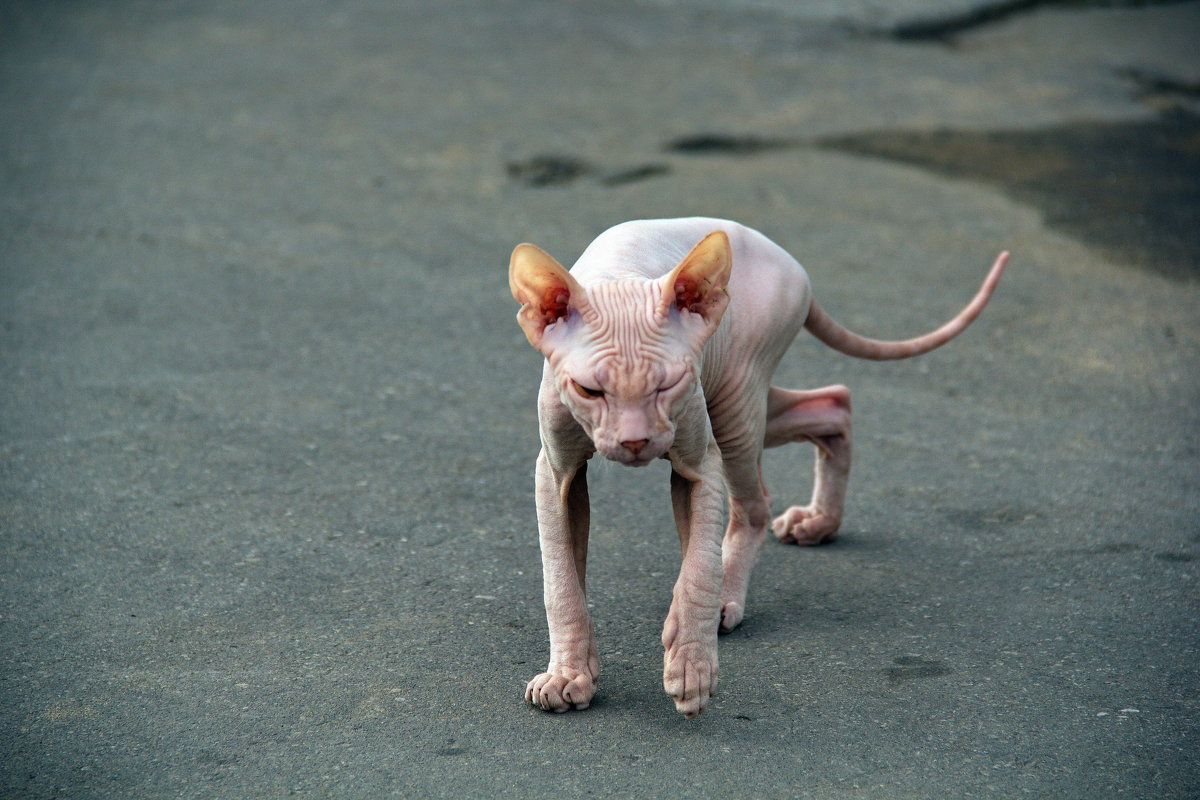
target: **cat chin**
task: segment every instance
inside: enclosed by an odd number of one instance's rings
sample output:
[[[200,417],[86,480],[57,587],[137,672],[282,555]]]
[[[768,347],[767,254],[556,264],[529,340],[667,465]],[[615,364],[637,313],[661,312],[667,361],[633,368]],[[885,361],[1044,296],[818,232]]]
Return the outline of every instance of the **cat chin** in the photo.
[[[657,460],[664,458],[666,455],[660,455],[632,457],[627,452],[618,452],[611,454],[605,453],[601,450],[601,455],[607,460],[623,466],[636,467],[645,467]]]

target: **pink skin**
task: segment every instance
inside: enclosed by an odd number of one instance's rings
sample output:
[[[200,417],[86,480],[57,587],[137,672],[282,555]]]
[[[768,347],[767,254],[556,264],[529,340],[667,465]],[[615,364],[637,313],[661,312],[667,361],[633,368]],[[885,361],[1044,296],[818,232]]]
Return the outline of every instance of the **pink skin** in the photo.
[[[569,272],[536,246],[518,245],[510,262],[510,288],[522,307],[517,319],[530,341],[546,358],[538,404],[542,449],[537,462],[535,487],[551,653],[548,668],[528,682],[526,700],[543,709],[558,712],[589,706],[599,674],[598,650],[586,602],[585,578],[589,516],[586,463],[595,453],[628,466],[643,466],[660,457],[671,461],[671,501],[683,558],[664,629],[664,687],[681,713],[691,718],[705,710],[718,684],[717,636],[742,622],[749,579],[769,525],[780,542],[810,546],[833,540],[841,522],[851,457],[850,392],[843,385],[802,392],[771,387],[770,376],[801,326],[843,354],[872,359],[908,358],[940,346],[964,330],[985,307],[1008,258],[1001,253],[974,299],[948,323],[926,335],[902,342],[881,342],[854,335],[829,318],[812,299],[805,270],[782,249],[757,232],[728,221],[696,218],[628,222],[610,229],[592,243]],[[792,442],[809,442],[816,446],[815,484],[809,505],[789,507],[771,522],[770,499],[760,476],[761,451]]]

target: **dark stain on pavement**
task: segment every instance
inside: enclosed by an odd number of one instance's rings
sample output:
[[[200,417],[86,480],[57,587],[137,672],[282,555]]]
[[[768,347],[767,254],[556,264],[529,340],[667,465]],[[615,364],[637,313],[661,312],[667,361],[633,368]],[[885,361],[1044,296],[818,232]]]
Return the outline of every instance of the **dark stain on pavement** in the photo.
[[[440,748],[436,751],[436,755],[441,756],[458,756],[468,754],[468,748],[460,746],[454,746],[456,742],[456,738],[449,738],[444,746]]]
[[[755,155],[770,151],[795,147],[800,144],[793,140],[764,137],[746,134],[710,133],[702,133],[676,138],[665,145],[666,151],[687,155]]]
[[[638,166],[610,171],[602,174],[598,178],[600,183],[606,186],[614,186],[637,182],[643,180],[668,174],[671,170],[667,165],[658,163],[648,163]]]
[[[525,160],[511,162],[506,166],[509,177],[518,182],[535,187],[540,187],[567,184],[593,172],[594,168],[587,162],[577,157],[557,154],[542,154]]]
[[[918,656],[907,655],[894,658],[892,666],[886,667],[882,671],[889,681],[895,683],[908,680],[938,677],[950,674],[952,670],[940,661],[934,660],[928,660]]]
[[[996,185],[1016,199],[1042,209],[1047,224],[1110,254],[1115,259],[1179,279],[1200,279],[1200,155],[1200,117],[1178,108],[1151,119],[1126,123],[1076,123],[1030,131],[883,131],[825,138],[817,142],[818,147],[913,164],[947,176],[978,180]],[[1189,88],[1182,82],[1155,82],[1160,95],[1164,87]]]
[[[1108,8],[1128,6],[1170,5],[1187,0],[994,0],[973,5],[965,9],[915,18],[901,22],[877,33],[897,40],[919,43],[924,42],[953,43],[954,37],[1003,22],[1013,17],[1047,8]]]
[[[1048,225],[1099,249],[1114,260],[1183,280],[1200,280],[1200,175],[1200,117],[1188,109],[1200,95],[1200,83],[1165,74],[1130,68],[1118,71],[1141,102],[1160,113],[1153,118],[1129,122],[1080,122],[1033,130],[998,131],[920,130],[877,131],[826,137],[811,142],[745,133],[702,132],[666,141],[663,149],[678,156],[747,157],[794,148],[813,147],[911,164],[947,176],[992,184],[1019,201],[1040,208]],[[534,188],[561,186],[588,179],[610,188],[670,174],[671,166],[656,162],[620,167],[603,167],[569,154],[543,154],[506,164],[512,181]]]
[[[1183,101],[1200,99],[1200,81],[1183,79],[1162,72],[1131,67],[1118,70],[1117,74],[1129,81],[1135,89],[1137,98],[1148,106],[1163,112],[1176,111]]]
[[[899,23],[883,33],[898,40],[919,42],[924,41],[946,42],[954,36],[1003,21],[1013,16],[1045,6],[1063,4],[1052,0],[1002,0],[998,2],[984,3],[967,9],[961,12],[920,18]]]
[[[576,156],[557,154],[541,154],[523,160],[509,162],[506,169],[510,179],[530,187],[539,188],[566,185],[585,178],[593,178],[602,185],[611,187],[637,182],[670,173],[669,166],[659,163],[646,163],[628,167],[602,168]]]

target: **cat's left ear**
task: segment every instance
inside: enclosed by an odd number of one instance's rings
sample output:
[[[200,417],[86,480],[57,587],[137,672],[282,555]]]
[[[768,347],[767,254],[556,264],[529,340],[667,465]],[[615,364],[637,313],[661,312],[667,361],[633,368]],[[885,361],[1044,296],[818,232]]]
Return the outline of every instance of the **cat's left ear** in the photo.
[[[540,351],[545,328],[568,316],[570,309],[582,309],[586,304],[586,296],[583,289],[568,271],[546,252],[534,245],[525,243],[516,246],[511,256],[509,274],[510,289],[514,298],[522,307],[518,314],[518,322],[532,345]]]
[[[665,317],[673,307],[682,312],[688,312],[704,322],[706,331],[710,333],[718,324],[729,301],[728,288],[732,267],[732,252],[727,234],[722,231],[714,231],[701,240],[663,280],[663,292],[659,308],[661,315]]]

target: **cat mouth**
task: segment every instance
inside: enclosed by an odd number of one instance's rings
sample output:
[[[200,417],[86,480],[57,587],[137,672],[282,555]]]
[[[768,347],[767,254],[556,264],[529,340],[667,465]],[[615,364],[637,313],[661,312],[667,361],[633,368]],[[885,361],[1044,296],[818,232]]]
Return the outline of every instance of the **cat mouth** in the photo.
[[[640,452],[635,454],[626,450],[619,450],[610,452],[601,450],[601,454],[608,460],[617,463],[623,466],[638,467],[643,467],[664,456],[657,453]]]
[[[623,466],[636,467],[645,467],[658,460],[667,459],[668,454],[655,450],[654,452],[648,452],[644,451],[636,454],[627,452],[619,453],[612,456],[608,456],[609,460],[615,461]]]

